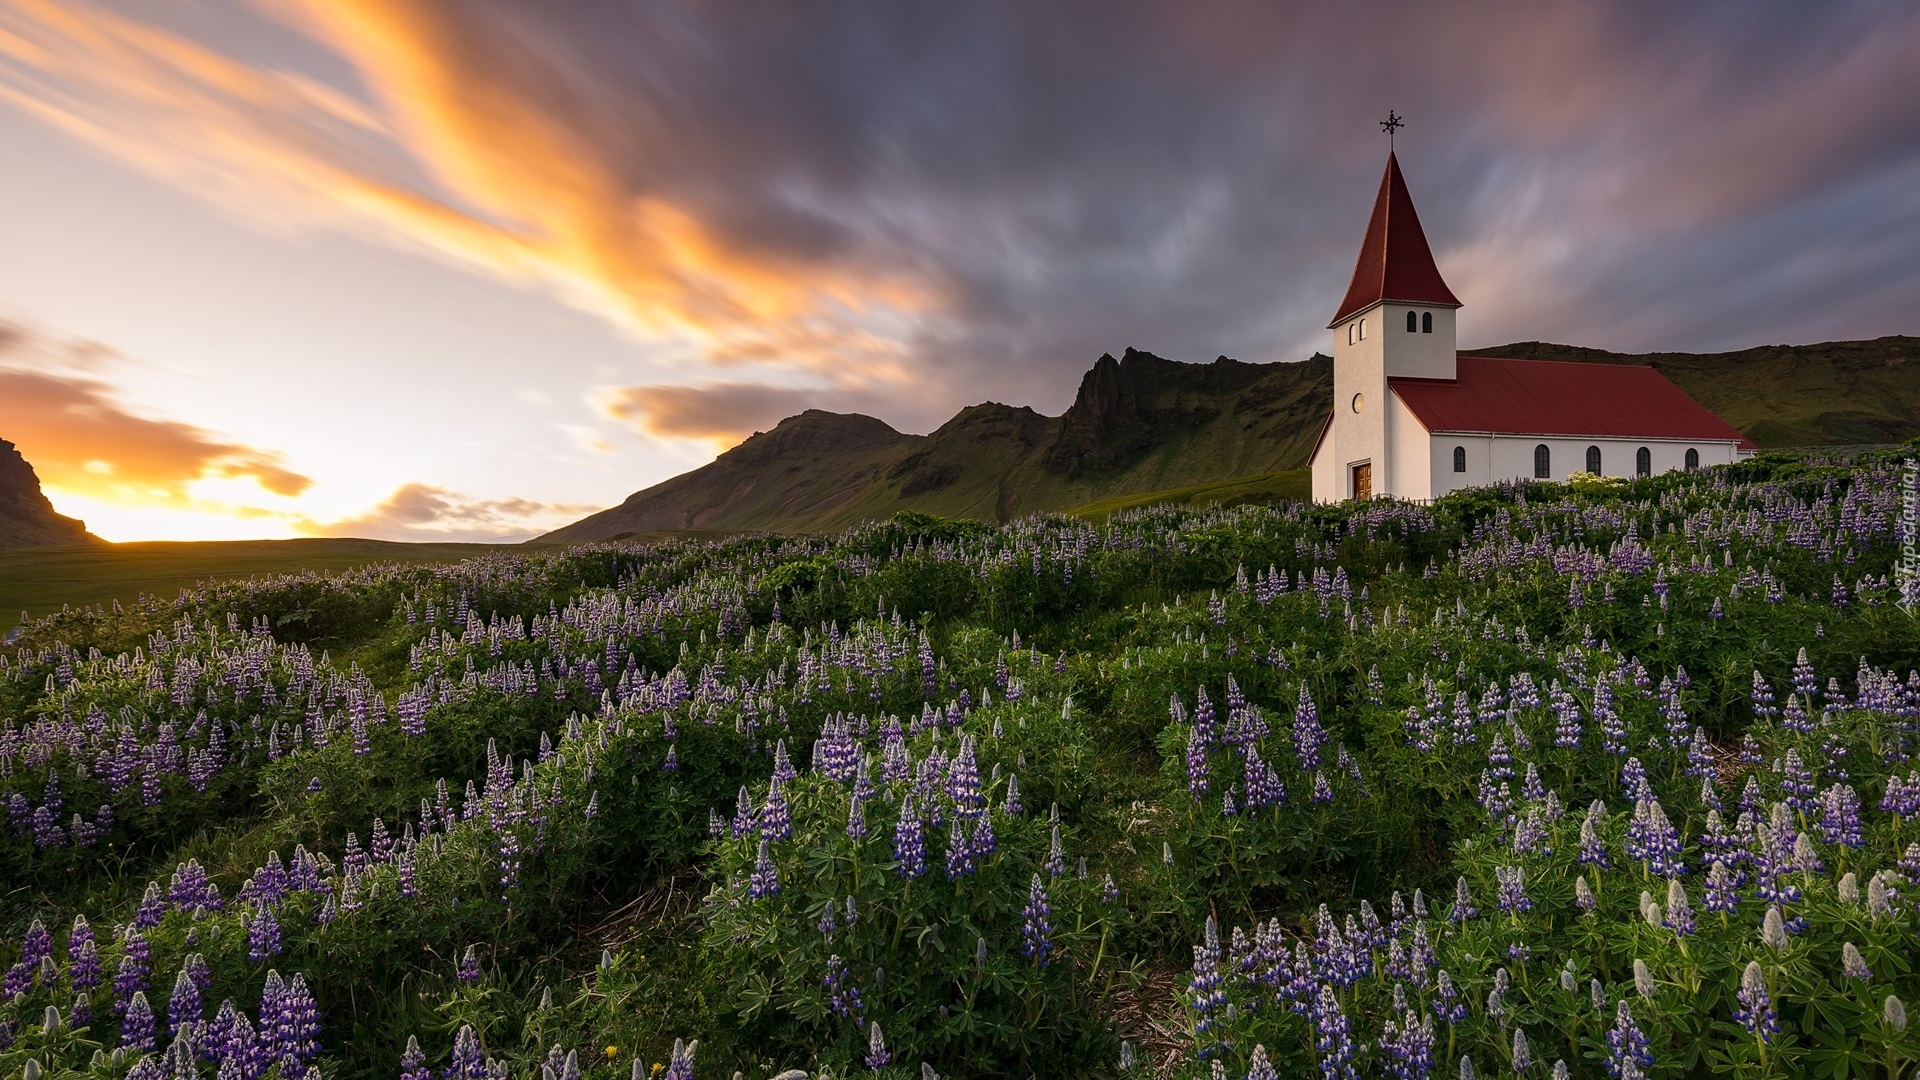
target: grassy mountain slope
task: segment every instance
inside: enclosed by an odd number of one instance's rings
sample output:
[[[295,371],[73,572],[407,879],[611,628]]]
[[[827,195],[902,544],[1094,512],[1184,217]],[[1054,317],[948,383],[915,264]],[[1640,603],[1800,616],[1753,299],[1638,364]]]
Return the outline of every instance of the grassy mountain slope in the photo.
[[[910,509],[952,517],[1003,520],[1034,512],[1189,501],[1218,486],[1222,498],[1247,497],[1238,488],[1292,490],[1271,476],[1303,468],[1331,403],[1331,360],[1323,355],[1298,363],[1252,364],[1221,357],[1209,364],[1181,363],[1129,348],[1122,357],[1102,356],[1084,377],[1073,405],[1057,419],[996,402],[970,406],[929,436],[905,435],[870,417],[809,411],[747,440],[711,464],[632,495],[624,504],[540,538],[558,543],[624,538],[665,530],[801,532],[832,529]],[[1623,354],[1543,342],[1522,342],[1474,351],[1473,355],[1651,365],[1763,447],[1883,443],[1920,437],[1920,337],[1888,337],[1869,341],[1762,347],[1723,354]]]

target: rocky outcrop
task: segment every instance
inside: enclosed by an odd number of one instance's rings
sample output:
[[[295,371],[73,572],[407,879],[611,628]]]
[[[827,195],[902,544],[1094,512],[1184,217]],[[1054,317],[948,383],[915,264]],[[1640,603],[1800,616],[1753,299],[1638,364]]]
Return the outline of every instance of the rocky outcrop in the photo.
[[[101,542],[87,531],[82,521],[58,514],[42,491],[38,476],[12,442],[0,438],[0,549]]]

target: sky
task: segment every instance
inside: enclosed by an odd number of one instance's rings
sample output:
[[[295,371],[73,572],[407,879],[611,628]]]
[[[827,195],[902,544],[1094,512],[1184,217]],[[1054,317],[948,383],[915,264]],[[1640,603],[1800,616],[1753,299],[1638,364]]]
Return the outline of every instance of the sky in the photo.
[[[868,413],[909,432],[929,432],[962,406],[991,399],[1059,414],[1096,357],[1132,346],[1181,360],[1296,361],[1328,346],[1326,323],[1345,288],[1388,148],[1377,124],[1392,108],[1406,119],[1395,146],[1443,274],[1460,299],[1463,347],[1540,339],[1626,351],[1706,351],[1920,332],[1920,5],[1893,1],[1282,3],[1269,0],[988,0],[962,4],[436,0],[0,0],[0,431],[35,465],[55,506],[111,541],[349,535],[408,540],[521,540],[614,503],[808,407]]]

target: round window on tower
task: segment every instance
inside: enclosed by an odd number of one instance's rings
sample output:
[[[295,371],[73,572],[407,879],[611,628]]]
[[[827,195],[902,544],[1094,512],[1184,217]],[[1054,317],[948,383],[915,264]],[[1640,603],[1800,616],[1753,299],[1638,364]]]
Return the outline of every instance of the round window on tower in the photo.
[[[1356,393],[1353,397],[1351,403],[1352,411],[1357,414],[1363,411],[1365,403],[1363,394]]]

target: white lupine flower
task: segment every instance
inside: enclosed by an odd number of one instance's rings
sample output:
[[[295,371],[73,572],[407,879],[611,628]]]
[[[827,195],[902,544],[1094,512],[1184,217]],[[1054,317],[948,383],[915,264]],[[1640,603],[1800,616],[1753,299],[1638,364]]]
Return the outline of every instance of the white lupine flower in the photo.
[[[1892,1031],[1903,1031],[1907,1023],[1906,1009],[1901,999],[1895,995],[1889,994],[1885,1000],[1883,1006],[1883,1021]]]
[[[1851,942],[1845,942],[1842,949],[1843,972],[1847,977],[1870,982],[1872,974],[1857,947]]]
[[[1837,887],[1837,897],[1840,902],[1851,905],[1858,903],[1860,898],[1857,878],[1854,872],[1849,871],[1840,878]]]
[[[1637,958],[1633,962],[1632,968],[1636,990],[1644,998],[1653,998],[1656,989],[1654,981],[1649,968],[1643,959]]]
[[[1763,922],[1761,937],[1763,943],[1776,950],[1784,950],[1787,946],[1788,940],[1781,911],[1777,905],[1768,909]]]

